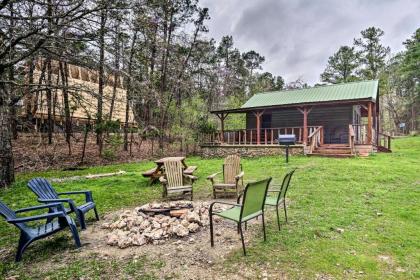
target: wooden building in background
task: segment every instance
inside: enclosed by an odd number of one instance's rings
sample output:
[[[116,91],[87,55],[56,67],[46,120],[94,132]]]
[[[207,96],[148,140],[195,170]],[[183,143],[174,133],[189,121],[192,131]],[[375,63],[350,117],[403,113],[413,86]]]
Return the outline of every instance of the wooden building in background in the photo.
[[[97,112],[98,80],[98,71],[74,65],[67,64],[67,73],[69,98],[71,119],[74,126],[84,125],[89,120],[93,125],[96,121]],[[45,123],[48,115],[47,98],[46,91],[44,87],[46,78],[40,79],[42,73],[43,61],[39,59],[35,66],[34,73],[34,81],[42,80],[39,90],[33,89],[31,94],[27,94],[23,101],[22,108],[19,115],[24,119],[30,112],[35,129],[41,129]],[[118,121],[122,124],[125,123],[125,116],[127,100],[126,91],[122,79],[118,79],[114,82],[114,75],[106,75],[103,98],[103,120],[109,119],[111,104],[113,99],[113,110],[111,120]],[[52,111],[54,123],[60,127],[64,122],[64,103],[60,70],[58,61],[52,61],[52,100],[53,106]],[[132,109],[130,106],[129,113],[129,120],[130,126],[136,126]],[[116,83],[115,98],[113,98],[114,94],[114,83]]]
[[[278,135],[291,134],[296,135],[297,145],[303,146],[305,153],[315,155],[352,156],[356,154],[367,155],[378,150],[390,151],[390,137],[380,133],[379,120],[379,89],[377,80],[337,84],[294,90],[279,91],[260,93],[255,95],[239,108],[212,111],[220,120],[220,131],[202,136],[202,145],[228,146],[233,145],[245,147],[250,146],[257,147],[278,146],[277,140]],[[246,128],[239,130],[224,130],[224,120],[231,114],[246,114]]]

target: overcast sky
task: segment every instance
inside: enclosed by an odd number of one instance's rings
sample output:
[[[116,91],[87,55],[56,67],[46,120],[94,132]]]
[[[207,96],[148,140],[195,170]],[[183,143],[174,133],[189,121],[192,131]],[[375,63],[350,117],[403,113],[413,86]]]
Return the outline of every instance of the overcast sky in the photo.
[[[300,77],[311,85],[319,81],[319,75],[325,68],[328,58],[343,45],[351,45],[354,37],[360,37],[360,31],[371,26],[379,27],[386,32],[383,38],[383,44],[391,47],[392,52],[397,52],[403,49],[402,42],[413,34],[416,29],[420,27],[420,0],[284,0],[200,0],[201,7],[208,7],[211,19],[207,24],[210,30],[208,34],[219,42],[223,35],[233,35],[235,46],[243,52],[253,49],[265,57],[264,70],[284,77],[288,83]]]

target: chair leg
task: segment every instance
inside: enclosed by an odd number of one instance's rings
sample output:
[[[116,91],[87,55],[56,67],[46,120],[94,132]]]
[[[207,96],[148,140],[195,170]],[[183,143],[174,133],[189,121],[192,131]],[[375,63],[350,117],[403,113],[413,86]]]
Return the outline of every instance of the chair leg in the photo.
[[[85,230],[86,228],[85,217],[83,212],[78,210],[77,212],[76,210],[77,217],[82,230]]]
[[[238,225],[240,232],[242,244],[244,256],[246,256],[246,252],[244,239],[243,234],[242,228],[240,222]]]
[[[266,241],[266,232],[265,225],[265,221],[264,212],[262,215],[262,221],[263,229],[264,237],[264,241]]]
[[[31,242],[30,239],[25,236],[21,234],[20,237],[19,241],[16,255],[15,260],[16,262],[20,262],[22,258],[23,253],[28,246]]]
[[[50,223],[55,219],[51,217],[50,217],[46,219],[46,224]],[[48,213],[54,213],[55,211],[53,209],[49,208]]]
[[[80,238],[78,233],[77,228],[73,220],[70,216],[66,216],[66,220],[71,232],[73,238],[75,242],[76,247],[79,248],[81,247],[81,243]]]
[[[209,211],[210,228],[210,235],[211,247],[214,247],[213,229],[213,216],[211,211]]]
[[[99,217],[96,206],[95,205],[94,210],[95,216],[97,221],[99,221]]]
[[[285,200],[283,200],[283,205],[285,216],[286,224],[288,221],[287,214],[287,210],[285,202]]]
[[[277,220],[279,232],[281,229],[280,223],[279,212],[279,208],[277,204],[276,206],[276,210]]]

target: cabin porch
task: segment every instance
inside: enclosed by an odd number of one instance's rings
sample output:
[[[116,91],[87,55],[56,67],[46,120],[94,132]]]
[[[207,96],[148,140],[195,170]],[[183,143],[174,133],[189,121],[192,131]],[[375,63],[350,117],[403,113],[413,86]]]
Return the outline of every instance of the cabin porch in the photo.
[[[239,147],[253,147],[253,149],[260,147],[278,147],[278,135],[294,134],[296,138],[296,146],[300,146],[305,154],[325,156],[340,156],[367,155],[378,150],[385,151],[390,151],[390,137],[378,132],[379,118],[376,104],[372,102],[359,104],[355,103],[330,106],[311,106],[279,108],[268,108],[261,110],[244,110],[222,111],[214,112],[220,121],[220,130],[213,133],[201,134],[200,145],[208,148],[213,146],[224,147],[232,146]],[[234,130],[224,130],[226,117],[232,113],[246,113],[246,128]],[[286,124],[291,124],[294,126],[282,126]]]

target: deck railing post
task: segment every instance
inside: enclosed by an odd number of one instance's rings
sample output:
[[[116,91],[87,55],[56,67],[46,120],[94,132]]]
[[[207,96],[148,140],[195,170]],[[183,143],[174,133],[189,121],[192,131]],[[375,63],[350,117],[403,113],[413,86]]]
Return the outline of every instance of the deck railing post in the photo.
[[[265,145],[267,145],[267,129],[264,129],[264,135]]]
[[[271,145],[273,145],[273,129],[269,129],[271,130]]]
[[[369,102],[368,105],[368,119],[367,136],[367,140],[368,144],[372,144],[372,129],[373,131],[372,122],[372,102]]]

